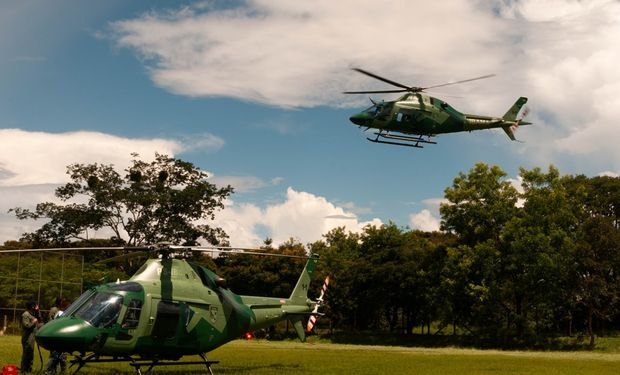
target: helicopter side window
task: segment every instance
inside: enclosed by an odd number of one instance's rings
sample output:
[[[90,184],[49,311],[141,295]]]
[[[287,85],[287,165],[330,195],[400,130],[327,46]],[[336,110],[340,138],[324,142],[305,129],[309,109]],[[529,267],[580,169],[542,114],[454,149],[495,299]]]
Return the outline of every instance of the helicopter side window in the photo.
[[[157,314],[152,334],[156,339],[169,339],[175,337],[180,315],[180,309],[179,304],[165,301],[159,301],[157,309]]]
[[[381,106],[378,106],[378,115],[383,117],[389,115],[392,109],[392,105],[388,103],[385,104]]]
[[[93,326],[99,328],[106,328],[112,326],[117,320],[120,313],[122,302],[122,296],[110,293],[100,292],[95,294],[92,298],[85,303],[75,312],[75,316],[84,320],[91,324]]]
[[[397,122],[401,122],[403,118],[403,114],[404,113],[401,112],[397,113],[396,120]]]
[[[139,322],[140,314],[142,305],[142,301],[137,299],[133,299],[129,301],[127,307],[127,311],[125,317],[121,326],[127,329],[133,329],[137,327]]]

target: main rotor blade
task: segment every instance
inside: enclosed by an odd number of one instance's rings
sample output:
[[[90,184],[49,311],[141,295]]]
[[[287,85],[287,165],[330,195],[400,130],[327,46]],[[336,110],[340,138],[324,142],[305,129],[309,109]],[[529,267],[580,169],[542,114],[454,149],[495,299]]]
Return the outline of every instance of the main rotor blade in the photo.
[[[265,252],[261,252],[262,249],[252,248],[233,247],[221,246],[186,246],[188,247],[180,246],[171,246],[170,249],[182,249],[203,252],[213,252],[233,254],[257,255],[264,256],[283,257],[288,258],[292,258],[307,259],[310,257],[308,256],[291,255],[274,253]]]
[[[0,253],[17,253],[40,252],[68,251],[85,251],[90,250],[94,251],[117,250],[123,250],[146,249],[143,247],[69,247],[67,248],[51,248],[29,249],[18,249],[4,250],[0,250]]]
[[[345,94],[362,94],[389,93],[398,93],[410,91],[411,90],[405,89],[400,89],[396,90],[378,90],[358,91],[348,91],[342,92]]]
[[[78,247],[56,248],[28,249],[18,249],[0,250],[0,254],[7,253],[22,253],[45,252],[72,251],[133,251],[133,252],[105,259],[96,263],[107,263],[134,257],[147,256],[166,249],[173,250],[189,250],[203,252],[213,252],[235,254],[240,254],[295,258],[306,259],[315,255],[311,254],[308,256],[292,255],[264,252],[263,249],[255,248],[234,247],[224,246],[181,246],[173,245],[162,248],[141,246],[135,247]]]
[[[490,75],[486,75],[469,79],[452,82],[445,83],[421,88],[421,90],[426,90],[434,88],[443,87],[445,86],[458,84],[472,81],[477,80],[489,78],[495,76],[495,74],[488,74]]]
[[[354,70],[358,72],[387,83],[392,85],[398,87],[405,89],[405,91],[409,91],[413,88],[403,84],[393,81],[362,69],[358,68],[352,68],[352,70]]]
[[[137,251],[109,258],[107,258],[103,260],[97,261],[96,264],[104,264],[116,262],[120,261],[124,261],[128,259],[139,257],[149,256],[157,250],[151,250],[149,251]]]

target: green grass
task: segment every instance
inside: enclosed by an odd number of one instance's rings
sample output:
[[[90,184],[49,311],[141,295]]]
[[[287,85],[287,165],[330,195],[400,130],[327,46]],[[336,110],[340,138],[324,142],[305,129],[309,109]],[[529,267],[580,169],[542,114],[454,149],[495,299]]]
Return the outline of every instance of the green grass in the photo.
[[[392,346],[348,345],[313,342],[304,344],[289,341],[275,342],[256,340],[252,341],[235,341],[209,353],[209,359],[222,361],[212,367],[216,374],[368,374],[453,374],[457,375],[508,374],[598,374],[617,374],[620,367],[620,352],[555,352],[509,351],[444,348],[416,348]],[[19,364],[21,352],[19,336],[0,336],[0,366],[9,363]],[[98,364],[87,367],[80,372],[85,374],[100,373],[133,374],[131,367],[126,364]],[[173,374],[204,373],[204,366],[183,366],[179,367],[160,367],[153,370],[153,374]],[[34,368],[38,369],[40,364],[37,353]],[[44,349],[44,362],[48,356]]]

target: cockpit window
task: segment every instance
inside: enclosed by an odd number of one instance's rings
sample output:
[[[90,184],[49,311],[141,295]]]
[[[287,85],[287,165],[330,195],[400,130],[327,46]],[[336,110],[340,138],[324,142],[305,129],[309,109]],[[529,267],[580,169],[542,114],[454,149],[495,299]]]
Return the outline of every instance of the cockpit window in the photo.
[[[371,115],[371,116],[375,116],[376,115],[378,111],[378,106],[376,105],[374,105],[363,111],[365,112]]]
[[[63,313],[63,315],[68,316],[72,314],[87,300],[95,293],[94,289],[89,289],[84,293],[67,308]]]
[[[104,328],[112,326],[117,320],[121,309],[123,297],[122,296],[104,292],[100,292],[95,294],[92,298],[85,303],[75,312],[75,316],[88,322],[93,326],[99,328]]]

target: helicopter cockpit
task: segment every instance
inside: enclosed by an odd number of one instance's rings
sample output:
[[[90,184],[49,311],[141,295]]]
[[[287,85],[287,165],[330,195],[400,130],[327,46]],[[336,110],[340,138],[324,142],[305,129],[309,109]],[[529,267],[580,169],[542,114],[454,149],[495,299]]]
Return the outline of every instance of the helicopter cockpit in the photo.
[[[114,335],[115,340],[128,342],[134,337],[129,333],[138,326],[144,301],[144,289],[139,283],[131,282],[120,282],[107,284],[88,290],[66,309],[61,316],[45,324],[37,333],[37,341],[43,348],[65,351],[88,351],[105,344],[108,333]]]
[[[389,115],[392,107],[392,103],[391,103],[379,102],[381,103],[376,103],[374,104],[370,107],[363,111],[373,117],[373,118],[382,117]]]
[[[107,292],[97,292],[92,295],[92,297],[77,309],[73,315],[87,322],[97,328],[106,328],[112,326],[117,320],[121,311],[123,296]]]
[[[350,121],[357,125],[362,126],[370,126],[374,120],[383,120],[387,119],[390,114],[393,104],[394,103],[390,103],[381,102],[379,103],[373,103],[373,105],[365,110],[350,117]]]

